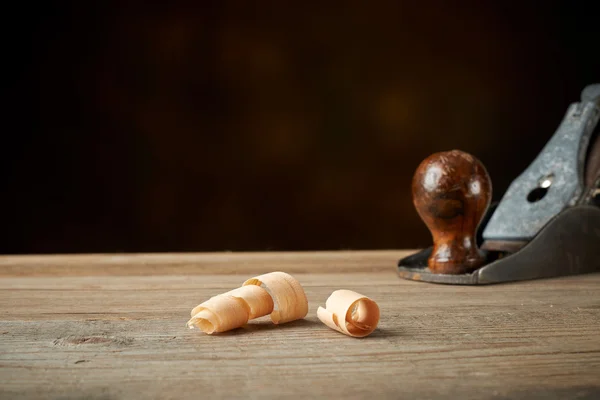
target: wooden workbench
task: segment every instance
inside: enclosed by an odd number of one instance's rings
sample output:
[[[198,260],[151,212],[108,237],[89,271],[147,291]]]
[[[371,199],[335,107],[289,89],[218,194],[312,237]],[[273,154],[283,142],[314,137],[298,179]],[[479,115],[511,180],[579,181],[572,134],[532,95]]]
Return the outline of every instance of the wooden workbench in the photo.
[[[293,395],[304,398],[497,398],[557,398],[600,399],[600,274],[482,287],[445,286],[401,280],[395,273],[396,260],[407,253],[400,251],[361,252],[41,256],[0,256],[0,398],[115,399],[152,398],[164,399],[271,398]],[[278,269],[292,274],[303,284],[310,303],[308,318],[276,327],[265,317],[231,333],[209,336],[185,327],[191,308],[210,297],[238,286],[247,278]],[[349,288],[375,299],[381,308],[382,318],[378,330],[364,340],[347,337],[325,327],[316,319],[316,310],[334,289]]]

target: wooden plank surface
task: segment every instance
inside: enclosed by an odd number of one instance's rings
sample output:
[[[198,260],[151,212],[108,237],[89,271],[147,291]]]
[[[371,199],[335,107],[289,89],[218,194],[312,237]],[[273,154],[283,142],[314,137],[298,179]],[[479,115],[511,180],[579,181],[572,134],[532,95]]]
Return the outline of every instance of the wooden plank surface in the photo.
[[[400,280],[395,274],[394,264],[406,251],[298,253],[29,256],[0,256],[0,398],[113,399],[149,398],[172,399],[245,398],[279,398],[287,395],[305,398],[474,398],[544,398],[600,399],[600,274],[480,287],[446,286]],[[277,269],[293,273],[304,287],[311,305],[306,319],[277,327],[264,318],[229,333],[210,336],[185,328],[191,308],[209,297],[239,286],[248,277]],[[335,288],[353,289],[378,301],[382,314],[379,330],[365,339],[350,338],[328,329],[316,319],[316,310]]]

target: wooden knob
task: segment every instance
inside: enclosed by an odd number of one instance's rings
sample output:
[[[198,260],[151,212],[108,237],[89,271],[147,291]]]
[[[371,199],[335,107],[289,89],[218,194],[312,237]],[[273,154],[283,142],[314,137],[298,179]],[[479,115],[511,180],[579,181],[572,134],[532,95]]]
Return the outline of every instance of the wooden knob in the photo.
[[[433,154],[425,159],[416,170],[412,184],[413,202],[418,213],[429,229],[433,237],[434,245],[433,251],[428,261],[429,268],[433,273],[452,274],[461,274],[471,272],[483,264],[484,258],[476,243],[476,231],[490,203],[492,190],[491,181],[483,164],[476,158],[462,151],[455,150]]]

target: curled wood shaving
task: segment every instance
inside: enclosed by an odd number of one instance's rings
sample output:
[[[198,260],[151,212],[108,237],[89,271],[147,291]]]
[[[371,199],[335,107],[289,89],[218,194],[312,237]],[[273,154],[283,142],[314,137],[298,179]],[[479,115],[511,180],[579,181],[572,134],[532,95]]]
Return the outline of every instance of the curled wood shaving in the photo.
[[[327,300],[325,308],[319,307],[317,313],[319,320],[332,329],[353,337],[363,337],[367,336],[373,332],[377,326],[380,316],[380,311],[378,306],[374,301],[367,297],[353,291],[347,290],[338,290],[333,292]]]
[[[245,287],[243,286],[214,297],[194,308],[191,312],[192,317],[198,313],[202,308],[206,308],[207,303],[217,298],[224,296],[229,296],[238,298],[244,300],[249,308],[249,319],[254,319],[268,314],[272,312],[274,306],[272,298],[267,291],[260,287],[256,286],[249,286]]]
[[[308,303],[303,288],[295,278],[283,272],[274,272],[253,278],[245,282],[243,286],[228,292],[213,297],[191,310],[191,318],[187,324],[190,329],[195,327],[208,334],[223,332],[243,326],[250,320],[271,314],[271,318],[274,323],[283,323],[306,317],[308,310]]]
[[[197,312],[187,323],[189,328],[197,327],[204,332],[210,334],[217,332],[222,332],[243,326],[249,320],[250,310],[248,305],[244,300],[237,297],[220,295],[212,298],[195,308]]]
[[[273,272],[252,278],[244,282],[243,286],[256,285],[265,289],[272,296],[274,303],[274,308],[271,317],[273,323],[278,324],[304,318],[308,312],[308,301],[305,293],[299,282],[289,274],[282,272]]]

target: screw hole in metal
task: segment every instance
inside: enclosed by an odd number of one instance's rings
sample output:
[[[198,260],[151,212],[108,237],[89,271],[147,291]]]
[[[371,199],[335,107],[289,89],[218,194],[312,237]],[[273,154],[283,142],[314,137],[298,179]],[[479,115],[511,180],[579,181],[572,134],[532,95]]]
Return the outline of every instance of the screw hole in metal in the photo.
[[[528,194],[527,199],[528,202],[533,203],[538,201],[542,199],[547,194],[548,190],[548,188],[539,187],[534,189]]]
[[[527,199],[528,202],[533,203],[538,201],[545,197],[552,183],[554,177],[553,173],[544,177],[539,180],[539,186],[534,189],[528,194]]]

